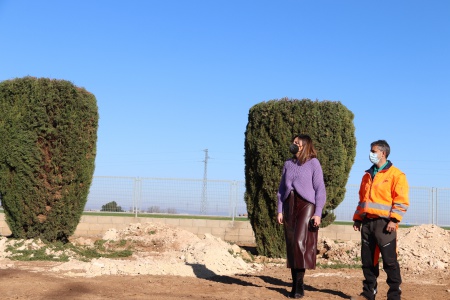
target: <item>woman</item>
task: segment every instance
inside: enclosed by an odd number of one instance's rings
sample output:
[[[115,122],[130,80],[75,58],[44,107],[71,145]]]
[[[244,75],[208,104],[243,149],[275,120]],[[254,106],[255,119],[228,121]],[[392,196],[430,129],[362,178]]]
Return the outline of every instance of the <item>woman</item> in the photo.
[[[326,193],[322,169],[311,139],[308,135],[299,134],[294,137],[290,150],[294,156],[285,162],[283,169],[280,185],[277,195],[278,199],[278,213],[277,220],[279,224],[284,224],[287,255],[287,267],[291,268],[292,280],[292,290],[287,297],[292,298],[302,298],[304,295],[304,288],[303,281],[306,269],[315,269],[316,263],[318,229],[321,222],[322,209],[326,201]]]

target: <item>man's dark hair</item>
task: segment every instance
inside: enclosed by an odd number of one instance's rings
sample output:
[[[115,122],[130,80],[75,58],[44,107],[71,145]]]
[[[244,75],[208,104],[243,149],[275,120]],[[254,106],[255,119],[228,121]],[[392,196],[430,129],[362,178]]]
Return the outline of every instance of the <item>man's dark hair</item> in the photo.
[[[390,153],[390,147],[386,140],[378,140],[371,143],[371,149],[373,146],[377,146],[381,151],[385,152],[386,157],[387,159]]]

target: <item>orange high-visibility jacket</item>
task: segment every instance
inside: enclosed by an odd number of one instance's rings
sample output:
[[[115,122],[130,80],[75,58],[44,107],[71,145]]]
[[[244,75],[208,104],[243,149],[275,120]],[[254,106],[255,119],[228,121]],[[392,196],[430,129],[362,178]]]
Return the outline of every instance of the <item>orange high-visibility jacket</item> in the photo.
[[[408,195],[409,189],[408,183],[405,174],[397,168],[389,161],[386,167],[377,173],[372,180],[373,166],[366,172],[362,179],[359,194],[359,202],[357,208],[353,217],[353,221],[362,221],[365,216],[373,218],[378,217],[390,219],[394,218],[400,222],[409,206],[409,199]]]

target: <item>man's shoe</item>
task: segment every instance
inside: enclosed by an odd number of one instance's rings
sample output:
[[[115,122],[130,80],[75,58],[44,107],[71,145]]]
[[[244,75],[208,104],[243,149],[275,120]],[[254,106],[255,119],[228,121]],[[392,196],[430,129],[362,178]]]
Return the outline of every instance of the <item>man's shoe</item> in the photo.
[[[296,293],[292,294],[294,293],[289,293],[288,298],[292,298],[297,299],[303,298],[304,294]]]
[[[366,297],[362,294],[361,294],[357,296],[353,296],[349,299],[352,300],[370,300],[370,299]]]

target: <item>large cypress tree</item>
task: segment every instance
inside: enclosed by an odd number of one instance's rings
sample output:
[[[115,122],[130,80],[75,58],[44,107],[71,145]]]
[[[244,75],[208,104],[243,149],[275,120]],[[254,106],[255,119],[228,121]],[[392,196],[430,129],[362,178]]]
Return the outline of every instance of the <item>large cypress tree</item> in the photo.
[[[348,177],[356,154],[356,142],[353,122],[354,114],[339,102],[302,100],[284,98],[280,100],[272,100],[254,105],[249,111],[248,122],[245,134],[245,162],[246,190],[245,199],[251,224],[255,234],[258,254],[274,257],[285,257],[285,245],[283,227],[277,223],[277,193],[280,182],[283,163],[293,155],[289,153],[289,147],[295,134],[307,134],[311,137],[318,152],[318,158],[322,166],[327,194],[327,198],[322,217],[322,228],[333,222],[335,218],[333,211],[344,199]]]
[[[98,110],[95,96],[84,89],[64,80],[53,80],[45,78],[24,77],[0,82],[0,193],[7,223],[14,237],[21,238],[39,238],[49,241],[61,240],[66,241],[75,230],[79,222],[86,202],[94,171],[98,123]]]

